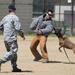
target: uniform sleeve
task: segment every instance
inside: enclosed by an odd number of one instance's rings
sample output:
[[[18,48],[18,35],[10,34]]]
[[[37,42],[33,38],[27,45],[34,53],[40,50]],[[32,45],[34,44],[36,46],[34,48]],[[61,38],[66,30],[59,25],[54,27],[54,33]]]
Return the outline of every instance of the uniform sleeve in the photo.
[[[52,32],[53,28],[51,21],[50,22],[49,21],[44,29],[40,29],[42,32],[42,34],[50,34]]]
[[[21,27],[21,22],[20,24],[19,18],[17,18],[14,20],[14,24],[15,28],[21,37],[24,37],[24,32]]]
[[[0,30],[3,31],[3,27],[4,19],[2,19],[2,21],[0,23]]]
[[[20,19],[15,19],[14,22],[15,29],[18,31],[21,29],[21,24],[19,20]]]

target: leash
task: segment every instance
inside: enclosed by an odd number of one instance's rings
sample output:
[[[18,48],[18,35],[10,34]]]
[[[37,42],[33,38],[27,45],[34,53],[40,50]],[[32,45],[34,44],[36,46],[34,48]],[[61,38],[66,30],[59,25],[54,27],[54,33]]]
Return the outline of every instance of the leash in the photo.
[[[66,48],[63,48],[66,56],[69,62],[71,62],[69,58],[65,49]]]

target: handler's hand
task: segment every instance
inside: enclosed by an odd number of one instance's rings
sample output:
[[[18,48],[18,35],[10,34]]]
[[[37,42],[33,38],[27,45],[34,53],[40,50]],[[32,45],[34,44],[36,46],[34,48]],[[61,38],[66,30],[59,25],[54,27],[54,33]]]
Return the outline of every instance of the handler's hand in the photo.
[[[38,34],[41,35],[42,33],[41,29],[40,31],[39,29]]]

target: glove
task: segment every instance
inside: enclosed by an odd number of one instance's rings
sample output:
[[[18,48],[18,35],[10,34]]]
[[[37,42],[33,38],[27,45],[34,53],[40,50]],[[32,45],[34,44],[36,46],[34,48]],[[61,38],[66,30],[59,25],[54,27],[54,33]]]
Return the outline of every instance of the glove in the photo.
[[[33,31],[34,33],[38,34],[39,32],[39,30],[37,29]]]
[[[35,33],[39,35],[42,35],[43,34],[41,30],[34,30],[34,34]]]

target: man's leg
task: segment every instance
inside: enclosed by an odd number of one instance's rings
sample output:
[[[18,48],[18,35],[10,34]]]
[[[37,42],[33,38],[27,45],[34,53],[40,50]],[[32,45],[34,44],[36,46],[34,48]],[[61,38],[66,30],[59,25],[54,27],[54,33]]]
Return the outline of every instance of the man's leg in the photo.
[[[48,56],[46,45],[47,39],[47,37],[43,36],[41,36],[40,43],[40,48],[42,53],[43,61],[44,62],[48,62],[49,61]]]
[[[12,63],[12,66],[15,66],[17,68],[16,60],[17,60],[17,58],[14,61],[13,58],[15,58],[15,56],[18,50],[18,45],[17,45],[17,41],[14,41],[14,42],[5,42],[5,45],[7,50],[8,49],[7,51],[9,51],[1,58],[0,61],[1,64],[6,62],[9,61],[10,59]],[[13,70],[14,70],[14,67]],[[9,49],[10,49],[10,50]],[[12,61],[13,61],[13,62]]]
[[[21,72],[21,69],[17,68],[17,62],[16,64],[17,60],[17,54],[15,54],[13,58],[11,60],[12,68],[13,68],[12,72]]]
[[[18,53],[14,54],[14,56],[11,60],[12,68],[13,68],[12,72],[21,72],[21,69],[17,68],[17,54]],[[16,40],[13,45],[14,45],[12,48],[13,50],[17,50],[18,52],[18,45]]]
[[[42,57],[37,50],[37,47],[39,43],[39,37],[36,35],[35,35],[31,43],[30,48],[31,51],[35,58],[34,61],[38,61],[38,60],[42,59]]]

